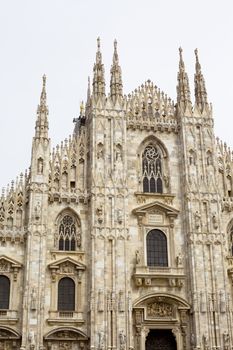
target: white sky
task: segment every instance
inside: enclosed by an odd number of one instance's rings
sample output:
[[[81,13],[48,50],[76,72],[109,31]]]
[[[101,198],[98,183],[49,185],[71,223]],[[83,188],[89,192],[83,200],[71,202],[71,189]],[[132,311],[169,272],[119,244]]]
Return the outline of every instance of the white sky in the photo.
[[[232,133],[233,115],[231,104],[233,100],[233,7],[232,0],[140,0],[10,0],[0,0],[0,9],[0,156],[1,161],[0,176],[0,188],[12,180],[30,165],[31,144],[42,82],[41,78],[44,72],[47,76],[47,92],[49,111],[50,135],[53,147],[73,131],[72,119],[78,115],[80,101],[86,97],[87,78],[92,72],[96,49],[96,38],[100,36],[106,75],[106,86],[109,87],[109,74],[113,51],[113,40],[118,39],[118,51],[123,74],[124,93],[128,94],[149,78],[175,101],[176,93],[178,62],[178,47],[182,45],[184,58],[192,91],[195,60],[193,51],[197,47],[206,83],[209,101],[213,102],[216,135],[232,147],[233,143]]]

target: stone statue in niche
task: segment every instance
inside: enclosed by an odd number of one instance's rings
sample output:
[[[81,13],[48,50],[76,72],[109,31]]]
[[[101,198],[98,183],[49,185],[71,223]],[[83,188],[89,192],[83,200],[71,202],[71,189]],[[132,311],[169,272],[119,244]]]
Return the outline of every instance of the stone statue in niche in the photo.
[[[117,145],[116,150],[116,162],[121,162],[122,160],[122,149],[121,145]]]
[[[40,219],[41,215],[41,203],[38,201],[35,207],[35,217],[37,220]]]
[[[99,350],[103,350],[104,348],[104,346],[105,336],[103,331],[100,331],[98,334],[99,338],[99,342],[98,347]]]
[[[77,248],[78,246],[80,249],[81,245],[81,235],[80,231],[78,231],[76,240],[77,244]]]
[[[195,224],[195,228],[198,229],[200,228],[200,221],[201,217],[198,211],[196,211],[194,216]]]
[[[222,289],[220,292],[220,312],[222,313],[226,312],[226,304],[225,293]]]
[[[121,330],[119,334],[120,349],[120,350],[124,350],[125,349],[126,341],[126,337],[123,330]]]
[[[231,349],[230,348],[230,346],[229,342],[230,344],[230,339],[229,334],[225,331],[224,330],[223,337],[223,342],[224,348],[222,349],[227,350]]]
[[[122,209],[118,209],[117,212],[117,220],[119,224],[122,224],[123,220],[123,213]]]
[[[35,349],[35,344],[36,346],[35,342],[35,338],[34,331],[30,331],[28,337],[30,344],[30,349]]]
[[[216,229],[218,228],[218,225],[216,213],[213,213],[212,218],[213,228]]]
[[[97,148],[97,159],[103,159],[104,154],[103,151],[103,144],[102,143],[98,143]]]
[[[98,206],[96,210],[96,214],[98,218],[97,219],[98,223],[100,223],[100,225],[103,221],[103,206],[102,204]]]
[[[183,265],[183,258],[181,252],[180,252],[176,258],[176,266],[178,267],[182,267]]]
[[[141,260],[140,253],[138,249],[137,251],[136,249],[135,254],[136,265],[139,265]]]
[[[36,288],[34,287],[32,288],[31,297],[31,310],[36,310],[36,303],[37,299]]]
[[[204,333],[203,336],[203,344],[204,350],[209,350],[209,342],[207,333]]]
[[[43,159],[41,158],[38,159],[37,169],[37,173],[39,174],[43,174],[43,166],[44,168],[43,163]]]

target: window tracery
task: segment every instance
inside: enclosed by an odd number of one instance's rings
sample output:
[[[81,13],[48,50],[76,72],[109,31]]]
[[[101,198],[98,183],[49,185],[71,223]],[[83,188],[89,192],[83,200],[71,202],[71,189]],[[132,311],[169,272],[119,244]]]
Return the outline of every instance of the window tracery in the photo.
[[[59,224],[59,231],[58,246],[59,250],[72,251],[76,250],[77,248],[81,246],[81,234],[79,230],[78,229],[75,219],[70,215],[64,215]]]
[[[143,183],[143,192],[158,193],[162,193],[163,191],[162,170],[162,166],[161,153],[158,147],[153,145],[148,145],[145,149],[142,156],[142,161]]]

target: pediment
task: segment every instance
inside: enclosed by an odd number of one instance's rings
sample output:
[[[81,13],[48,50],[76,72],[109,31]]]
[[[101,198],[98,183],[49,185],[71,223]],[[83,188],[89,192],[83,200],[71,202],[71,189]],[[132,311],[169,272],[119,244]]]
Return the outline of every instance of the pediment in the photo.
[[[134,214],[138,216],[143,216],[147,214],[156,213],[162,213],[169,217],[173,217],[174,218],[178,216],[179,210],[176,209],[166,204],[162,203],[158,201],[153,201],[153,202],[146,204],[136,208],[132,211],[133,213]]]
[[[22,264],[15,260],[4,255],[1,255],[0,258],[0,271],[3,271],[3,265],[6,269],[6,266],[10,266],[12,268],[17,268],[17,269],[22,267]]]
[[[72,258],[68,257],[63,258],[55,262],[50,263],[48,266],[50,269],[54,269],[55,270],[67,267],[68,270],[70,266],[71,266],[77,270],[85,270],[85,265],[77,261]]]

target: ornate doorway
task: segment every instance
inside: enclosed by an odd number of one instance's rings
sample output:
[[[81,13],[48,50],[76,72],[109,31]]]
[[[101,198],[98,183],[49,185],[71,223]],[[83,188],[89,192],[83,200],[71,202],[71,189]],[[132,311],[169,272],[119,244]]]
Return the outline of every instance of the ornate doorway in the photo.
[[[153,329],[155,330],[150,330],[146,339],[145,349],[148,350],[177,350],[176,341],[174,336],[171,330]]]

